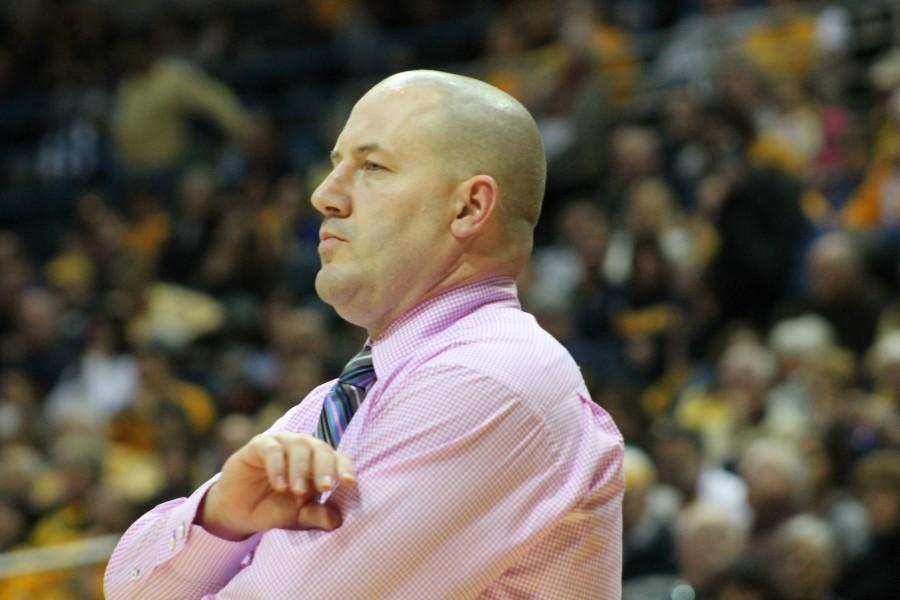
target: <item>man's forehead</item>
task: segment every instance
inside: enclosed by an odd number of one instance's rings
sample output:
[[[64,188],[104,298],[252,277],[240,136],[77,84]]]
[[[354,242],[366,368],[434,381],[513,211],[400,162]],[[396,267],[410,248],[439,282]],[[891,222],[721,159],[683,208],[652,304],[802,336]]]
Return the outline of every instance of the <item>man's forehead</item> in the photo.
[[[432,90],[410,89],[383,89],[375,88],[365,95],[354,107],[336,143],[336,148],[342,151],[344,146],[351,148],[359,148],[368,152],[398,150],[398,146],[420,142],[429,134],[440,104],[440,98]]]

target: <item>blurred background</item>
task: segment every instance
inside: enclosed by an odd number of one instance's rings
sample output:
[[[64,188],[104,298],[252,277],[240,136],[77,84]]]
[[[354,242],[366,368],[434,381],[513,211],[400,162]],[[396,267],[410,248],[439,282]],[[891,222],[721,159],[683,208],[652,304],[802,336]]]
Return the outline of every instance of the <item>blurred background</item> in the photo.
[[[576,357],[597,401],[614,416],[626,440],[625,591],[626,599],[883,600],[900,597],[900,33],[900,4],[888,1],[714,0],[365,0],[10,0],[0,5],[0,598],[100,599],[103,567],[116,539],[138,515],[159,502],[188,494],[217,470],[228,455],[339,370],[366,335],[343,322],[314,296],[318,219],[307,198],[329,168],[328,153],[352,104],[374,82],[395,71],[428,66],[471,75],[508,91],[532,110],[542,131],[551,170],[533,261],[518,283],[522,304]]]

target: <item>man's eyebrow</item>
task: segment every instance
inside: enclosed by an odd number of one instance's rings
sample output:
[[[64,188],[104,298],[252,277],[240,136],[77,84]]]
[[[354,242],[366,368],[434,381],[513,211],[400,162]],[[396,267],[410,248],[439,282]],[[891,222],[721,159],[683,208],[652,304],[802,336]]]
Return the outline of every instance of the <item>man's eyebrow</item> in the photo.
[[[368,143],[357,146],[352,149],[353,154],[363,155],[379,151],[384,151],[383,147],[376,143]],[[330,157],[333,163],[339,161],[342,155],[337,149],[330,151]]]

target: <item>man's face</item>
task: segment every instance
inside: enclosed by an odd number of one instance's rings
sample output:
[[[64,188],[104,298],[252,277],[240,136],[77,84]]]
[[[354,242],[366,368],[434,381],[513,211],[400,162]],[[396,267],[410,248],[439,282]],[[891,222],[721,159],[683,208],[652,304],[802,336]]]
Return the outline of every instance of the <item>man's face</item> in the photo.
[[[313,193],[312,204],[325,217],[321,228],[319,249],[322,265],[316,279],[316,289],[322,299],[333,306],[342,317],[377,334],[396,316],[398,307],[409,308],[434,286],[449,267],[453,243],[449,228],[453,215],[450,199],[454,187],[433,152],[431,141],[438,126],[439,97],[437,93],[419,86],[397,89],[375,88],[357,103],[336,143],[332,156],[333,170]]]

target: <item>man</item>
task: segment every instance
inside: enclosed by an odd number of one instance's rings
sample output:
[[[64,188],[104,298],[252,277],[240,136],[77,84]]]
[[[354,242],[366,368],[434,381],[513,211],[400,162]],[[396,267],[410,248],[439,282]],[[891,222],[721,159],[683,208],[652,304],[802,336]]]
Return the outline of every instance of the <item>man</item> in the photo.
[[[419,71],[395,75],[375,86],[355,106],[332,152],[333,170],[313,194],[312,203],[323,214],[317,293],[348,321],[366,328],[370,339],[337,380],[318,387],[274,425],[229,457],[219,475],[189,497],[162,504],[138,520],[123,536],[108,565],[104,590],[111,600],[122,598],[472,598],[476,597],[619,598],[621,562],[622,439],[608,415],[591,401],[571,356],[518,307],[514,279],[529,258],[545,180],[545,159],[535,122],[519,102],[487,84],[456,75]]]

